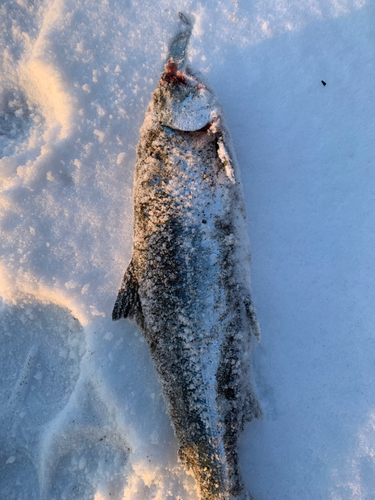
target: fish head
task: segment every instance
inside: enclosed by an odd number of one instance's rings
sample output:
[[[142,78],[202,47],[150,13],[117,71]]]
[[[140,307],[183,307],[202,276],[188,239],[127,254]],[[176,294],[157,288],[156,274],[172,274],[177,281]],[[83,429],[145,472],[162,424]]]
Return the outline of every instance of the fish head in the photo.
[[[205,83],[188,71],[183,72],[173,58],[170,58],[166,64],[153,98],[153,110],[160,124],[175,130],[184,132],[195,131],[205,129],[216,128],[221,113],[217,99],[213,93]]]

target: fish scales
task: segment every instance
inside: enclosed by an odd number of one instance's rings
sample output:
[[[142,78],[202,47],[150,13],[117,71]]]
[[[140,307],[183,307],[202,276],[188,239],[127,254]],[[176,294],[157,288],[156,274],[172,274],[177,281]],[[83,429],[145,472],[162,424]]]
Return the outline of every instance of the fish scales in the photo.
[[[261,416],[261,410],[251,385],[249,364],[251,332],[259,338],[259,327],[251,297],[249,271],[250,257],[242,189],[229,135],[223,121],[223,110],[213,91],[188,69],[184,67],[184,58],[190,27],[186,25],[171,46],[169,59],[157,87],[152,96],[140,134],[134,180],[134,226],[132,259],[124,276],[113,311],[113,319],[128,317],[139,325],[147,340],[180,448],[178,457],[187,470],[191,470],[196,479],[202,500],[243,500],[252,498],[243,485],[238,462],[238,437],[246,421]]]

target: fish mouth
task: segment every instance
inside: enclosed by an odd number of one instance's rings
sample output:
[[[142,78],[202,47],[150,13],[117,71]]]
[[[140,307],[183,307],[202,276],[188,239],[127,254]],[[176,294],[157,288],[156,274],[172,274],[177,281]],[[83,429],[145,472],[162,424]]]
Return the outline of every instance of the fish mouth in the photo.
[[[176,64],[179,69],[182,69],[185,63],[186,50],[189,39],[191,35],[192,29],[192,24],[188,20],[184,14],[179,13],[180,20],[182,21],[181,31],[175,36],[170,45],[168,60],[173,60],[174,64]]]

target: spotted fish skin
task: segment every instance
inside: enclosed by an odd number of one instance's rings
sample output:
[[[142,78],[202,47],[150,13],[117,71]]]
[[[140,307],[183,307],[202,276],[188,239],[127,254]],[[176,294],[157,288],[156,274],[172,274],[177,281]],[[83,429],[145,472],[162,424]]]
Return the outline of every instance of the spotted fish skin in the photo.
[[[147,340],[180,448],[179,457],[183,465],[193,473],[203,500],[243,500],[251,498],[243,483],[238,464],[238,437],[245,423],[261,416],[261,411],[250,381],[250,352],[251,332],[259,339],[259,327],[250,291],[250,255],[244,202],[238,169],[228,132],[223,121],[223,110],[213,91],[197,76],[184,67],[184,54],[189,33],[187,28],[175,38],[183,49],[183,57],[176,55],[176,43],[172,43],[169,59],[155,91],[152,96],[140,134],[134,180],[134,226],[132,259],[124,276],[113,311],[113,319],[130,318],[138,324]]]

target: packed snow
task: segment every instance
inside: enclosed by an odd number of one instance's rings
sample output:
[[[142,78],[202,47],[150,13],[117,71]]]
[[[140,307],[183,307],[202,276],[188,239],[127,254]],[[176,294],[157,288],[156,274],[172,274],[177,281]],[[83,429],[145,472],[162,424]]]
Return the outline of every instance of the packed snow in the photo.
[[[0,207],[1,211],[0,312],[0,500],[124,499],[129,500],[198,500],[194,479],[184,471],[177,459],[178,448],[146,342],[137,326],[125,320],[112,323],[111,313],[121,279],[131,257],[133,212],[132,196],[135,150],[148,102],[160,76],[170,42],[178,29],[178,10],[186,13],[195,22],[187,53],[189,65],[204,75],[223,104],[243,179],[252,252],[252,288],[263,337],[252,353],[253,380],[265,417],[248,425],[240,441],[241,468],[246,485],[256,500],[372,500],[375,494],[374,319],[374,170],[373,166],[375,51],[373,32],[375,8],[369,0],[332,0],[176,1],[143,2],[112,0],[6,0],[0,4]]]

